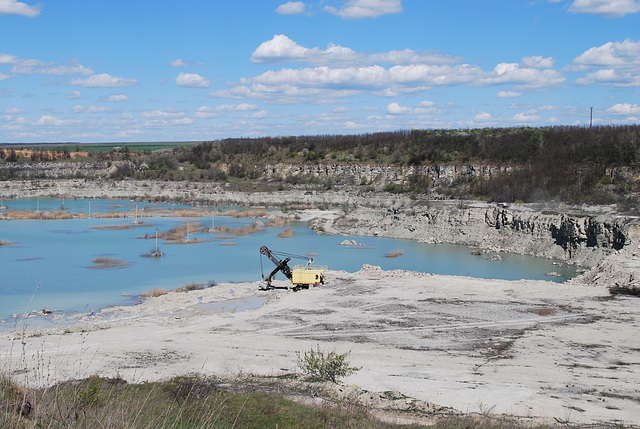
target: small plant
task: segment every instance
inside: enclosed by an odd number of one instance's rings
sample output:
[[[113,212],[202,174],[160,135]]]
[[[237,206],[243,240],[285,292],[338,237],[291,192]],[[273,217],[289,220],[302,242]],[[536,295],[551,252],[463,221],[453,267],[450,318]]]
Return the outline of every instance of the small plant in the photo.
[[[300,352],[296,352],[297,358],[297,365],[305,375],[316,381],[329,381],[337,384],[341,378],[351,375],[362,368],[351,367],[347,359],[350,353],[350,351],[343,354],[339,354],[334,351],[325,354],[318,345],[316,350],[312,349],[302,355]]]

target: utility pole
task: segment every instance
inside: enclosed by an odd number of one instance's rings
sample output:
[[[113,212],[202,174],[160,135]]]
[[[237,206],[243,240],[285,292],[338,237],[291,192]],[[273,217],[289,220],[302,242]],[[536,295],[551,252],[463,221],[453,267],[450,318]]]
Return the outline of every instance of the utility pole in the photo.
[[[590,131],[592,127],[592,120],[593,106],[591,106],[590,109],[590,123],[589,121],[590,127]]]

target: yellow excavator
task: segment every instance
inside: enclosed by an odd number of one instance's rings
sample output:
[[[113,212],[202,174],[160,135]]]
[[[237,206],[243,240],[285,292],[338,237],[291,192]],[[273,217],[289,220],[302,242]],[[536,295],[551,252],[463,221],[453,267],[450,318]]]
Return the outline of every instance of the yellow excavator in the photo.
[[[324,283],[324,279],[323,272],[328,268],[325,266],[314,267],[312,258],[280,252],[272,251],[265,246],[260,247],[260,254],[265,256],[271,260],[276,267],[268,276],[264,277],[264,270],[262,270],[262,279],[267,283],[260,289],[267,290],[276,288],[272,284],[272,280],[278,272],[282,272],[293,284],[292,290],[297,291],[301,289],[308,289],[310,285],[317,286]],[[287,265],[292,258],[307,259],[306,265],[297,265],[292,268]],[[262,257],[261,259],[261,269],[262,267]],[[284,257],[284,259],[279,258]]]

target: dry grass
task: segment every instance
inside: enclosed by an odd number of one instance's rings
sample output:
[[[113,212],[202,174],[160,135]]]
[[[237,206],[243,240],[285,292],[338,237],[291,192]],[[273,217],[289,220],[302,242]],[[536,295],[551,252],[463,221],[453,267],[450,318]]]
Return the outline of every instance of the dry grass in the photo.
[[[385,254],[385,257],[390,258],[395,258],[403,255],[403,251],[401,250],[396,250]]]
[[[170,241],[182,240],[190,234],[194,233],[198,233],[204,231],[204,228],[199,221],[187,222],[170,229],[165,232],[158,232],[158,238],[164,239]]]
[[[3,213],[3,219],[8,220],[60,220],[82,218],[86,218],[87,214],[83,212],[74,213],[65,211],[7,211]]]
[[[227,216],[237,218],[254,218],[265,217],[268,215],[268,211],[263,208],[254,208],[256,209],[238,210],[229,210],[221,211],[220,214],[222,216]]]
[[[173,290],[176,292],[187,292],[202,289],[206,287],[206,283],[198,283],[195,282],[182,286],[179,287]]]
[[[88,268],[97,268],[101,269],[112,268],[124,268],[128,266],[129,262],[120,259],[114,258],[107,258],[100,257],[92,259],[93,265],[89,265]]]
[[[534,308],[526,310],[528,313],[532,313],[541,316],[547,316],[552,315],[556,313],[556,310],[553,308],[544,307],[546,308]]]
[[[158,288],[150,291],[145,292],[141,295],[143,298],[147,298],[158,297],[168,294],[170,291],[166,289],[162,288]]]
[[[219,245],[224,246],[234,246],[238,244],[234,242],[222,242],[220,243],[219,244]]]

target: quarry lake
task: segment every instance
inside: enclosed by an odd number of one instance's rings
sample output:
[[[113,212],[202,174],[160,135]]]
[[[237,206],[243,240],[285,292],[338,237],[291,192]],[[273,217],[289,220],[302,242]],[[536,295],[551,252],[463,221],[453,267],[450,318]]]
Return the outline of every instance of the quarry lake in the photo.
[[[256,219],[249,217],[232,217],[220,207],[209,208],[206,216],[172,216],[170,210],[191,209],[186,206],[115,200],[82,200],[22,199],[3,202],[3,213],[18,211],[39,211],[43,213],[76,213],[77,218],[54,220],[0,220],[0,311],[1,329],[10,329],[15,325],[13,316],[48,310],[57,313],[88,312],[112,305],[133,304],[139,301],[142,294],[158,288],[172,289],[192,283],[252,282],[260,280],[263,271],[266,276],[274,267],[273,263],[260,255],[259,248],[264,245],[273,250],[304,256],[312,255],[316,265],[326,265],[331,270],[358,271],[363,264],[377,265],[387,270],[401,269],[438,274],[512,280],[529,279],[563,282],[576,275],[575,268],[528,256],[501,254],[501,260],[491,260],[491,254],[473,255],[470,248],[461,246],[424,244],[411,241],[374,237],[318,235],[303,222],[280,226],[251,228]],[[159,259],[142,256],[156,248],[156,230],[161,237],[172,229],[187,227],[187,237],[172,244],[163,238],[158,239],[158,247],[165,255]],[[249,227],[253,233],[245,235],[228,234],[243,227]],[[108,218],[109,214],[119,211],[128,212],[128,217]],[[290,226],[293,234],[286,239],[283,231]],[[354,246],[341,245],[346,239],[359,243]],[[154,210],[164,214],[147,217]],[[293,259],[290,266],[306,261]],[[387,256],[395,252],[402,254],[392,258]],[[140,218],[133,217],[136,210],[141,214]],[[548,276],[552,271],[562,276]],[[285,279],[280,272],[275,279]],[[101,266],[100,261],[112,261]],[[216,230],[210,231],[213,222]]]

